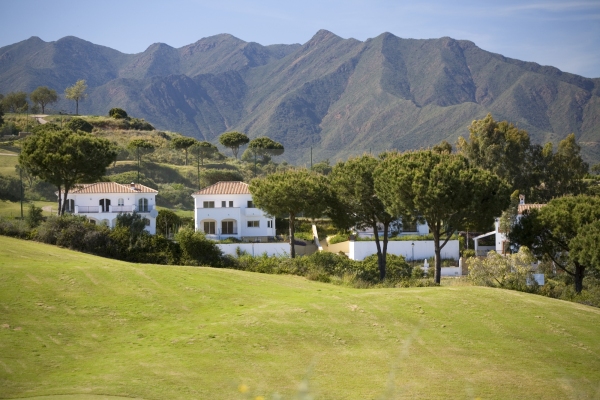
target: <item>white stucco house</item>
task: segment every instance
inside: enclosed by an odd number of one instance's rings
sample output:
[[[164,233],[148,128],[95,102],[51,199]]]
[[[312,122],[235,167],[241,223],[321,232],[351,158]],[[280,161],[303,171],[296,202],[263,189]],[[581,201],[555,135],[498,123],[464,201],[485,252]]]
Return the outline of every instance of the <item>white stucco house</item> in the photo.
[[[426,222],[423,224],[417,222],[412,224],[403,223],[399,230],[398,224],[390,224],[387,233],[391,235],[392,232],[400,230],[398,234],[399,236],[414,235],[418,235],[420,236],[429,234],[429,228]],[[359,237],[374,237],[374,232],[372,227],[366,227],[362,229],[353,229]],[[384,228],[383,224],[378,223],[378,234],[380,238],[383,238]]]
[[[71,213],[85,216],[90,220],[96,223],[104,223],[111,228],[115,227],[117,216],[121,213],[129,213],[136,212],[146,219],[146,230],[151,234],[156,234],[156,218],[158,213],[155,207],[157,190],[138,184],[121,184],[113,182],[100,182],[89,184],[81,184],[68,193],[66,210]]]
[[[506,255],[509,251],[509,241],[506,233],[501,231],[500,226],[500,218],[495,218],[495,230],[478,236],[473,238],[475,250],[477,256],[485,256],[489,251],[493,250],[499,254]],[[525,203],[525,196],[520,194],[516,218],[517,223],[523,215],[526,215],[530,210],[542,208],[546,204],[531,203],[529,204]],[[495,236],[495,246],[479,246],[479,240],[485,237],[491,236]]]
[[[232,237],[245,241],[254,242],[266,242],[275,237],[275,219],[254,206],[251,194],[246,183],[239,181],[221,181],[191,194],[195,202],[194,210],[195,222],[195,230],[204,232],[207,238],[220,240]]]

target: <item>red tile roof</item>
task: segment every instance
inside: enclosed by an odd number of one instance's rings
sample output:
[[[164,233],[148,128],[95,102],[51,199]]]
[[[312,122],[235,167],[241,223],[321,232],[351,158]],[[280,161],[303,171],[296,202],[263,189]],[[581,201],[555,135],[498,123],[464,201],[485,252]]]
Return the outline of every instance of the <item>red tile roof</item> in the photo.
[[[521,215],[528,212],[533,209],[540,209],[547,204],[519,204],[518,207],[518,214]]]
[[[113,193],[158,193],[158,191],[156,190],[140,184],[129,184],[125,185],[113,182],[96,182],[98,183],[86,184],[80,184],[70,192],[74,194]]]
[[[192,194],[195,195],[213,195],[236,194],[250,194],[248,188],[248,184],[240,181],[222,181],[214,184],[198,191]]]

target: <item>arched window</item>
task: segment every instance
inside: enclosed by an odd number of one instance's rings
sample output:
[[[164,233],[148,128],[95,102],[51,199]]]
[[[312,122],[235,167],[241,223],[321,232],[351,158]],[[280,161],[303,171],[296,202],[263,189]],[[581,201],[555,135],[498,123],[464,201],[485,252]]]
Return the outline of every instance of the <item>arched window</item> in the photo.
[[[140,198],[138,202],[138,212],[148,212],[148,199],[146,198]]]

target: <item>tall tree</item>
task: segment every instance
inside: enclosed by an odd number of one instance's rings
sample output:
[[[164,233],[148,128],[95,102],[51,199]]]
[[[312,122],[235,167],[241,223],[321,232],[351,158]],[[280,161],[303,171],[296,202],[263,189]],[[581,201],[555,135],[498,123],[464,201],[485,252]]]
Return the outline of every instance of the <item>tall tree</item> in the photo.
[[[22,91],[17,92],[11,92],[6,95],[2,100],[2,105],[4,110],[9,111],[13,113],[18,113],[23,112],[28,110],[29,106],[27,99],[27,93]]]
[[[260,162],[264,164],[268,163],[271,157],[280,155],[284,153],[284,146],[280,143],[273,140],[267,137],[257,137],[249,142],[248,149],[256,156],[260,157]]]
[[[87,85],[85,80],[78,80],[74,85],[66,88],[65,91],[65,98],[76,101],[76,115],[79,115],[78,111],[78,107],[79,101],[83,101],[87,96],[86,89],[87,91]]]
[[[248,143],[250,139],[242,133],[233,131],[235,132],[226,132],[219,136],[219,140],[220,144],[231,149],[234,156],[237,159],[238,152],[240,147]]]
[[[551,200],[547,205],[538,210],[533,210],[519,220],[518,224],[514,226],[509,235],[511,243],[521,246],[527,246],[539,258],[547,257],[560,269],[573,278],[576,293],[580,293],[583,287],[583,281],[587,268],[593,266],[594,252],[597,252],[598,243],[592,240],[599,235],[596,229],[600,216],[600,198],[588,196],[568,196]]]
[[[331,193],[325,177],[308,171],[304,169],[298,169],[275,173],[263,178],[256,178],[251,181],[249,188],[256,206],[272,216],[289,215],[289,234],[290,252],[291,258],[295,257],[294,239],[295,241],[295,219],[301,213],[309,217],[321,217],[330,205]]]
[[[582,193],[586,186],[583,180],[589,166],[581,158],[579,146],[576,142],[574,134],[570,134],[560,142],[556,153],[554,153],[552,142],[544,145],[531,144],[528,133],[506,121],[496,122],[489,113],[483,120],[474,120],[469,128],[470,133],[468,141],[460,136],[458,143],[458,149],[473,165],[492,172],[508,182],[513,190],[517,190],[531,202],[546,202],[553,198],[568,195],[574,195]]]
[[[204,160],[210,158],[218,152],[217,147],[208,142],[205,141],[201,142],[197,142],[189,148],[192,154],[196,159],[198,185],[198,189],[201,189],[200,171],[201,165],[203,168]]]
[[[580,153],[581,147],[576,143],[575,134],[569,134],[567,137],[559,142],[556,153],[552,153],[552,148],[551,143],[547,145],[545,151],[545,178],[543,181],[544,195],[544,200],[548,201],[553,198],[568,195],[577,195],[582,193],[586,190],[586,185],[584,179],[588,171],[589,165],[583,161]]]
[[[171,142],[171,146],[177,149],[183,149],[185,153],[185,164],[187,167],[188,161],[188,149],[192,146],[199,142],[195,139],[190,137],[181,136],[180,136],[173,138]]]
[[[45,86],[40,86],[33,91],[30,95],[30,98],[33,103],[39,105],[42,109],[42,113],[45,113],[45,106],[52,104],[58,101],[58,96],[56,91]]]
[[[427,222],[433,235],[436,259],[435,281],[440,284],[441,264],[441,250],[447,243],[453,233],[468,226],[478,226],[484,229],[491,225],[495,216],[499,215],[509,204],[510,188],[504,181],[488,171],[470,166],[467,158],[457,154],[442,154],[430,150],[405,153],[397,156],[388,155],[375,171],[375,191],[386,207],[386,211],[392,215],[406,215],[415,219]]]
[[[331,185],[343,212],[343,217],[341,221],[341,225],[349,224],[360,229],[368,227],[372,228],[374,233],[376,246],[380,279],[385,279],[389,225],[397,219],[387,212],[383,203],[375,192],[373,172],[379,164],[379,160],[369,155],[364,156],[337,163],[333,168],[329,177]],[[379,234],[379,224],[383,225],[383,241],[381,242]],[[336,225],[340,225],[339,221]]]
[[[492,172],[509,183],[513,190],[518,190],[522,193],[528,195],[531,188],[538,183],[532,181],[531,170],[525,166],[529,163],[530,138],[527,131],[518,129],[515,125],[506,121],[495,121],[490,113],[483,119],[473,121],[469,127],[469,140],[460,137],[458,141],[458,149],[469,161],[472,165]]]
[[[65,130],[59,131],[42,131],[25,139],[22,146],[22,150],[19,156],[19,163],[32,174],[56,186],[59,194],[59,214],[64,214],[66,206],[66,200],[69,192],[76,184],[95,182],[105,174],[106,168],[116,158],[116,152],[109,141],[83,132],[73,133]]]
[[[155,147],[152,143],[144,139],[133,139],[128,143],[127,148],[135,153],[137,161],[138,170],[137,179],[138,184],[140,179],[141,159],[142,155],[150,153],[154,151]]]

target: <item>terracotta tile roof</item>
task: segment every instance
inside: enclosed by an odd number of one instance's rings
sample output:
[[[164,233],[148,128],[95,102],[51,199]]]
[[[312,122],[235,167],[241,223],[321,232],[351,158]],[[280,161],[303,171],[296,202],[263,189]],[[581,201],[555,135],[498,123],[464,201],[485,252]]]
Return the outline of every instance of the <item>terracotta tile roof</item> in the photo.
[[[250,194],[248,188],[248,184],[240,181],[222,181],[214,184],[192,194],[195,195],[213,195],[236,194]]]
[[[133,187],[129,184],[125,185],[113,182],[98,182],[91,184],[84,184],[78,185],[78,187],[72,190],[71,193],[76,194],[80,193],[84,194],[101,193],[158,193],[158,191],[156,190],[140,184],[134,184]]]
[[[519,204],[518,207],[518,214],[521,215],[528,212],[532,209],[539,209],[546,205],[547,204]]]

